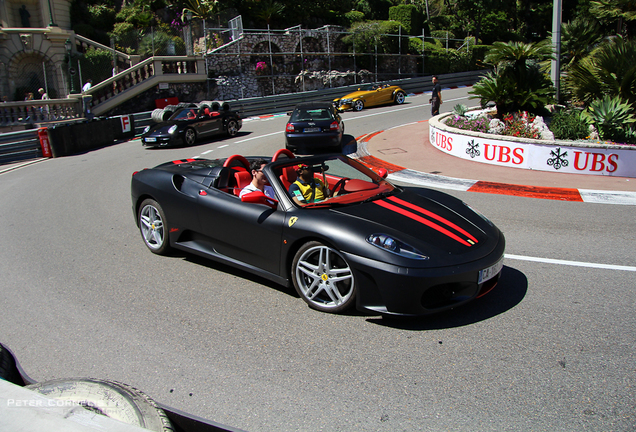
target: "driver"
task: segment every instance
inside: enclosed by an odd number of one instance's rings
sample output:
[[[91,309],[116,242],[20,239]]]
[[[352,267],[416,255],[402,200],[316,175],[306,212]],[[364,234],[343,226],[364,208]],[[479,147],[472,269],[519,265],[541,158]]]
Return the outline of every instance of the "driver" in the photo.
[[[300,205],[321,201],[329,197],[329,191],[328,184],[314,177],[314,172],[312,168],[305,164],[299,164],[294,167],[298,176],[297,180],[289,186],[289,192],[295,202]]]

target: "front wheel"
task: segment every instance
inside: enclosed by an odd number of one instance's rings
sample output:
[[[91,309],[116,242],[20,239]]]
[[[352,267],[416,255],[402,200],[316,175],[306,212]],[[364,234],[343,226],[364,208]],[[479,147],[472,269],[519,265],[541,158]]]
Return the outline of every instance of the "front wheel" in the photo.
[[[336,313],[342,312],[352,307],[355,302],[356,289],[353,273],[346,259],[336,250],[317,241],[312,241],[303,245],[295,255],[292,266],[292,277],[295,288],[298,293],[309,306],[320,311]]]
[[[395,98],[395,103],[398,104],[403,104],[405,101],[406,96],[405,93],[400,91],[401,92],[397,92]]]
[[[147,247],[155,254],[164,255],[168,253],[170,249],[168,234],[168,228],[164,212],[159,203],[151,199],[147,199],[142,202],[138,215],[138,223],[141,235]]]
[[[361,100],[356,100],[353,104],[353,110],[356,111],[361,111],[364,107],[364,102]]]
[[[227,134],[231,137],[233,137],[237,135],[239,130],[237,121],[235,120],[229,120],[227,124]]]
[[[194,144],[196,140],[196,133],[193,129],[189,128],[187,128],[184,133],[183,141],[186,146],[190,146]]]

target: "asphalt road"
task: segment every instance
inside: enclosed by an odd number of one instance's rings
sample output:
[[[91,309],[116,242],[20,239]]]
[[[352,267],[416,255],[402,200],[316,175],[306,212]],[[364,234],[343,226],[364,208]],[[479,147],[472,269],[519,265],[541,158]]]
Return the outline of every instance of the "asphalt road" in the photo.
[[[131,172],[166,161],[202,155],[212,158],[234,154],[269,155],[282,146],[285,116],[246,121],[237,138],[199,143],[191,148],[150,150],[133,141],[71,157],[52,159],[0,174],[0,340],[12,349],[27,373],[37,381],[66,377],[107,378],[136,386],[160,402],[190,413],[248,431],[627,431],[636,430],[636,320],[635,259],[636,208],[629,206],[577,203],[448,191],[488,216],[506,233],[508,257],[499,286],[490,294],[461,309],[419,320],[393,320],[359,314],[331,315],[310,310],[293,290],[191,255],[160,257],[149,253],[140,238],[132,215],[129,189]],[[348,139],[429,117],[428,95],[408,96],[406,105],[370,109],[344,115]],[[466,89],[444,90],[444,110],[465,101]]]

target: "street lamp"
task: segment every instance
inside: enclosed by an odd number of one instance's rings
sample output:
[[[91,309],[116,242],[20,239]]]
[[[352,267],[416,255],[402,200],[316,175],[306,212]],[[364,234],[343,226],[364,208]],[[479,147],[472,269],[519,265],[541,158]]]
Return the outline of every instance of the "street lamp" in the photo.
[[[71,65],[71,51],[72,45],[70,39],[65,40],[65,46],[68,58],[68,61],[67,70],[70,82],[70,92],[71,94],[75,93],[75,89],[73,77],[75,75],[75,71],[73,67]]]
[[[50,17],[50,21],[49,26],[53,27],[58,25],[54,23],[53,18],[51,3],[51,2],[52,1],[48,0],[48,5]]]

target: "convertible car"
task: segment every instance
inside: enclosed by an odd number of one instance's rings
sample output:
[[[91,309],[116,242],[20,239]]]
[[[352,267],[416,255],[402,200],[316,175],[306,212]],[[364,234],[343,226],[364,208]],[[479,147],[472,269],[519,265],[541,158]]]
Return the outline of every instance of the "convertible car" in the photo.
[[[356,160],[340,154],[328,154],[297,158],[288,149],[280,149],[261,169],[275,192],[276,200],[259,191],[248,193],[239,198],[239,191],[251,181],[250,162],[258,158],[233,155],[226,159],[193,159],[172,161],[133,174],[131,187],[132,207],[143,240],[152,253],[167,254],[172,247],[243,269],[284,285],[293,285],[301,298],[313,308],[328,312],[342,312],[354,306],[359,310],[384,315],[419,316],[459,306],[485,294],[495,286],[501,273],[505,243],[503,234],[486,218],[452,196],[431,189],[397,187],[388,181],[386,170],[372,171]],[[302,180],[297,177],[300,171],[307,180],[306,169],[329,188],[329,195],[321,201],[309,199],[302,204],[288,193],[291,184]]]
[[[182,144],[188,146],[194,144],[197,139],[222,134],[235,137],[242,126],[242,121],[238,113],[227,109],[211,110],[210,108],[193,106],[194,107],[183,107],[176,110],[168,120],[155,125],[146,127],[141,137],[142,145],[150,147],[159,147]]]
[[[340,111],[352,110],[360,112],[363,108],[393,103],[400,104],[404,103],[406,96],[406,92],[397,86],[376,84],[369,84],[359,88],[356,91],[339,98],[333,100],[334,106]]]

